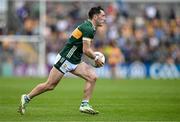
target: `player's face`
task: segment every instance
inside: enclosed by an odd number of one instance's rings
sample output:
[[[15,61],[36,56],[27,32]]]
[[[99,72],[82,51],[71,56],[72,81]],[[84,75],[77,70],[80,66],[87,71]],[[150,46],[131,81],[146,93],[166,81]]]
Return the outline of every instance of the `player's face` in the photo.
[[[105,22],[106,18],[105,13],[102,9],[101,12],[101,13],[97,15],[96,15],[95,19],[96,17],[96,25],[98,26],[102,26]]]

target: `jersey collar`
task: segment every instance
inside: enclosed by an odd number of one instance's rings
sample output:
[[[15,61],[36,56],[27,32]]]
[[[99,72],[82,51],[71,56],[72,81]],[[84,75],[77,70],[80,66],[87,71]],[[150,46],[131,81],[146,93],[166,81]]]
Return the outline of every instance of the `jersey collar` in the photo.
[[[95,27],[90,19],[86,20],[89,21],[91,24],[94,30],[96,30],[96,27]]]

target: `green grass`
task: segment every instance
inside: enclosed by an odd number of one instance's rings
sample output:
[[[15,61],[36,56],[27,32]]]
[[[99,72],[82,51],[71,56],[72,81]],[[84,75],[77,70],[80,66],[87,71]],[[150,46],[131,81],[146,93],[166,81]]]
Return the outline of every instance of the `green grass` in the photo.
[[[28,109],[26,114],[22,116],[17,113],[17,109],[19,104],[21,94],[29,92],[31,89],[39,83],[44,81],[46,78],[14,78],[16,77],[8,78],[0,77],[0,121],[18,121],[16,122],[25,121],[37,122],[42,121],[42,122],[49,121],[82,121],[80,122],[91,121],[93,122],[98,121],[110,121],[108,122],[117,121],[180,121],[180,80],[118,80],[98,79],[94,93],[92,98],[90,102],[93,107],[100,111],[100,115],[89,115],[82,113],[78,111],[81,100],[84,83],[84,81],[80,79],[76,78],[64,78],[56,88],[54,91],[48,92],[39,96],[32,100],[28,106]]]

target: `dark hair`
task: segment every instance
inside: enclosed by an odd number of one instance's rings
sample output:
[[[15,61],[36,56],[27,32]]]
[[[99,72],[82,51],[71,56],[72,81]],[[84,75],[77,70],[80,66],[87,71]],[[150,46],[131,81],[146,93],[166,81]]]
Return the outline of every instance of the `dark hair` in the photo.
[[[98,7],[92,7],[89,12],[88,15],[90,20],[91,19],[92,19],[94,15],[101,13],[100,9],[101,10],[105,11],[104,10],[101,6],[96,6]]]

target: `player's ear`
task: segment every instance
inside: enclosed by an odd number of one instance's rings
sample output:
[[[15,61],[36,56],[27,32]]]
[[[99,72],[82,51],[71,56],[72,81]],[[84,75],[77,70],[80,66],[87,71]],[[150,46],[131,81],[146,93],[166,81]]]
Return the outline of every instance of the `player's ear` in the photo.
[[[96,15],[94,15],[94,19],[97,19],[98,16]]]

